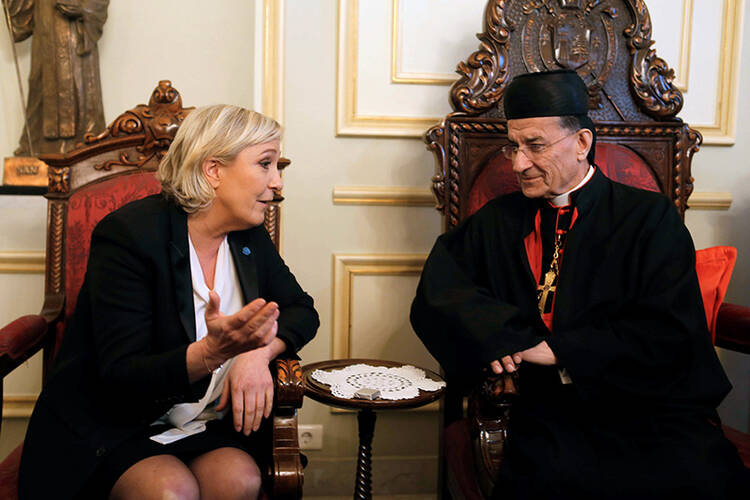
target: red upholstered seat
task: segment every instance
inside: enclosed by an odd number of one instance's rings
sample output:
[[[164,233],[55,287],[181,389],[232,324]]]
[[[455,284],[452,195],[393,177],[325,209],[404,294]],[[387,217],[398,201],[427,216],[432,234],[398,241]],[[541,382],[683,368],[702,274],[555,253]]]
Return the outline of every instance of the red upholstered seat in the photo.
[[[67,208],[67,226],[65,243],[66,261],[66,298],[65,316],[69,317],[74,311],[79,290],[82,285],[87,264],[91,235],[95,226],[105,215],[126,204],[152,194],[160,192],[161,188],[152,171],[143,171],[135,173],[107,178],[101,182],[85,186],[70,196]]]
[[[498,152],[489,159],[479,173],[474,182],[469,193],[467,212],[467,216],[473,214],[488,202],[494,198],[520,190],[520,185],[515,173],[513,173],[511,161],[504,156],[502,151],[498,150]]]
[[[47,332],[47,324],[43,317],[39,315],[25,315],[13,321],[1,329],[2,334],[0,337],[0,356],[7,356],[14,360],[25,359],[26,354],[31,347],[41,341]]]

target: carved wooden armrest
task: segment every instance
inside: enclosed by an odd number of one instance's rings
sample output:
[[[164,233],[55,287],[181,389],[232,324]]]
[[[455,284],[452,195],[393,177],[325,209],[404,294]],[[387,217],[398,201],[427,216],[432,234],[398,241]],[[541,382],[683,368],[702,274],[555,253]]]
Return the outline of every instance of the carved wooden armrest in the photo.
[[[0,329],[0,377],[4,377],[37,352],[43,347],[45,338],[48,331],[48,323],[42,315],[27,315],[17,319]]]
[[[489,374],[470,397],[468,409],[469,431],[472,443],[472,449],[477,481],[485,497],[489,498],[494,487],[495,479],[498,475],[503,456],[505,440],[507,439],[510,407],[518,394],[517,381],[517,373],[510,374],[504,373],[500,375]]]
[[[715,344],[720,347],[736,351],[750,355],[750,307],[748,307],[727,303],[723,303],[719,310],[716,323],[716,331]]]
[[[275,360],[274,364],[275,368],[275,375],[274,384],[275,397],[274,408],[301,408],[304,394],[304,387],[302,377],[302,371],[298,360],[289,358],[280,358]]]
[[[302,498],[303,468],[301,461],[297,427],[297,409],[301,407],[304,395],[304,388],[302,378],[302,372],[298,359],[279,358],[274,362],[274,402],[272,440],[273,456],[271,462],[272,491],[271,497],[275,499],[293,499]]]

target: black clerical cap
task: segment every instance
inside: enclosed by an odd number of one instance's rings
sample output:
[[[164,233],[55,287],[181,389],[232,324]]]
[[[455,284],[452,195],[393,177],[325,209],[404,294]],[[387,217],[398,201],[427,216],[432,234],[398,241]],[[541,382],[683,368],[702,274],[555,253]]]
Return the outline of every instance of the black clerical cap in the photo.
[[[554,116],[573,116],[577,117],[582,127],[590,130],[593,135],[593,142],[588,157],[589,162],[593,164],[594,160],[595,142],[596,136],[594,124],[588,116],[589,95],[586,85],[576,72],[572,70],[554,70],[556,71],[528,73],[516,76],[507,87],[504,96],[504,109],[506,119],[515,119]]]

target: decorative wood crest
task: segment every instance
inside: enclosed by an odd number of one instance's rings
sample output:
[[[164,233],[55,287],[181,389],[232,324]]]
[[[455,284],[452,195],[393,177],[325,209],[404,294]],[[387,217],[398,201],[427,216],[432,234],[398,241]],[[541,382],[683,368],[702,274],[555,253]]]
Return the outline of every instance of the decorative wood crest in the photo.
[[[674,202],[680,214],[684,217],[684,212],[688,207],[687,200],[692,193],[694,188],[694,179],[691,174],[691,169],[692,157],[700,148],[703,139],[700,133],[687,125],[683,125],[680,130],[675,146],[674,161],[675,166],[673,171],[675,188],[674,193]],[[683,190],[679,187],[684,186]]]
[[[459,63],[456,70],[461,76],[453,85],[450,92],[452,107],[456,111],[474,115],[479,114],[495,105],[500,101],[509,76],[508,71],[509,62],[508,53],[508,44],[511,31],[515,28],[514,24],[508,22],[505,15],[507,0],[491,0],[486,6],[484,16],[484,31],[476,36],[481,41],[479,50],[475,52],[464,62]]]
[[[49,180],[48,188],[49,192],[56,193],[67,193],[70,188],[70,167],[50,166],[48,173],[48,182]]]
[[[674,76],[674,71],[670,69],[664,60],[656,56],[655,50],[650,48],[653,43],[651,36],[652,24],[644,0],[630,0],[628,3],[634,11],[635,23],[624,31],[628,41],[628,46],[633,57],[632,64],[631,78],[632,90],[641,105],[647,110],[648,114],[656,118],[674,118],[682,108],[684,102],[682,94],[672,83]]]
[[[280,358],[275,361],[276,371],[276,377],[275,406],[297,408],[301,407],[304,394],[304,388],[302,374],[302,370],[298,360],[284,358]]]
[[[478,35],[480,46],[466,61],[458,64],[457,71],[461,76],[451,89],[451,103],[457,114],[479,115],[490,111],[501,103],[502,96],[511,76],[518,74],[566,68],[575,70],[587,84],[591,98],[590,109],[599,109],[605,97],[624,122],[626,117],[604,87],[617,61],[626,55],[620,53],[626,48],[618,41],[623,35],[630,55],[629,81],[632,97],[641,111],[656,119],[670,119],[675,117],[684,104],[682,94],[672,83],[674,73],[651,47],[651,21],[644,0],[489,0],[484,15],[484,32]],[[625,13],[622,8],[627,9],[633,22],[620,30],[616,20]],[[517,62],[516,67],[511,67],[511,62]]]
[[[183,108],[180,94],[171,84],[170,80],[162,80],[154,90],[147,106],[141,104],[119,116],[105,131],[98,135],[88,134],[85,138],[85,145],[93,145],[109,138],[140,134],[144,136],[143,142],[135,148],[138,153],[134,159],[127,153],[122,153],[118,159],[108,161],[94,167],[98,170],[110,170],[114,165],[131,166],[140,168],[153,158],[160,160],[166,152],[183,120],[193,108]]]

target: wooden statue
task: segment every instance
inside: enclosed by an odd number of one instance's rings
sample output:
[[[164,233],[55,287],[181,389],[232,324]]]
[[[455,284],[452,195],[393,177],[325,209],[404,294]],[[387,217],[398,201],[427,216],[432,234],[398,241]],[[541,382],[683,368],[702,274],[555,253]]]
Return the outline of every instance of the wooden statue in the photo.
[[[13,40],[18,43],[33,34],[27,110],[27,125],[29,134],[22,133],[16,156],[33,156],[50,153],[65,153],[84,141],[85,134],[98,133],[106,127],[103,111],[97,44],[107,17],[108,0],[3,0],[8,9]]]

